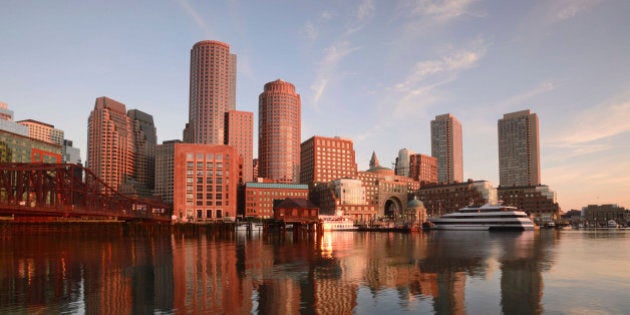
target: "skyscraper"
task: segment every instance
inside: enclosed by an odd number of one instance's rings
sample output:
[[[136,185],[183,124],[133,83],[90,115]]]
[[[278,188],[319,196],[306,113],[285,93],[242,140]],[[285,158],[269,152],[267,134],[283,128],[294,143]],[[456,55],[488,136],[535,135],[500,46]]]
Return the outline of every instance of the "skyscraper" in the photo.
[[[138,110],[130,110],[127,114],[125,105],[107,97],[98,97],[94,109],[90,114],[88,121],[88,148],[87,166],[110,187],[117,190],[121,193],[146,197],[151,196],[154,180],[154,166],[156,139],[156,132],[151,115]]]
[[[190,143],[223,145],[225,142],[224,135],[225,113],[231,109],[235,109],[236,97],[236,56],[230,53],[230,48],[228,44],[217,41],[206,40],[196,43],[191,50],[189,102],[189,120],[184,131],[184,142]]]
[[[536,114],[526,110],[515,112],[506,114],[498,121],[499,163],[500,186],[506,187],[513,186],[531,186],[540,185],[540,154],[539,145],[538,118]]]
[[[258,156],[259,162],[259,176],[280,182],[291,183],[299,181],[300,167],[301,117],[301,104],[300,95],[296,93],[294,85],[288,82],[278,79],[278,80],[266,83],[263,92],[259,97],[259,152]]]
[[[243,183],[253,181],[253,113],[249,112],[233,110],[229,110],[225,115],[225,126],[226,144],[234,147],[243,159],[242,172]]]
[[[128,115],[132,121],[134,141],[135,164],[134,167],[134,177],[137,182],[146,188],[151,190],[154,188],[155,174],[155,153],[157,142],[157,136],[155,127],[152,116],[137,109],[128,110]]]
[[[100,97],[96,99],[95,106],[90,114],[88,122],[87,167],[109,186],[114,189],[118,190],[123,182],[134,175],[134,148],[132,120],[127,116],[125,105],[107,97]]]
[[[457,118],[450,114],[437,115],[431,122],[431,153],[433,157],[437,158],[438,162],[438,181],[444,183],[459,182],[463,182],[463,159],[462,136],[462,128],[461,124]]]

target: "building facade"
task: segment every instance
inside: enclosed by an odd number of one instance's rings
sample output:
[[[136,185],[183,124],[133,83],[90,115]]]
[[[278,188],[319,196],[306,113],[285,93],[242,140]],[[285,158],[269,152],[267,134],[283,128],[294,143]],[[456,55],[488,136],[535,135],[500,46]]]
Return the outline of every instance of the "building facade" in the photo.
[[[283,199],[291,198],[308,199],[309,193],[308,185],[302,184],[272,183],[252,182],[247,182],[244,187],[245,209],[244,217],[260,218],[264,219],[273,217],[274,213],[274,201],[285,200]]]
[[[585,227],[594,228],[604,228],[611,227],[608,222],[612,220],[620,227],[627,227],[630,220],[630,214],[626,209],[615,204],[606,204],[602,205],[589,205],[581,210],[581,218]]]
[[[62,162],[64,163],[81,164],[80,149],[78,148],[73,147],[73,143],[71,140],[65,139],[63,140],[62,155]]]
[[[258,175],[261,177],[284,183],[297,183],[300,178],[301,108],[300,95],[296,93],[294,85],[281,79],[264,84],[264,92],[259,95],[259,110]]]
[[[431,155],[437,159],[438,163],[438,182],[443,183],[463,182],[463,155],[462,132],[462,126],[457,118],[450,114],[437,115],[431,122]]]
[[[355,158],[355,153],[352,140],[336,137],[332,138],[328,137],[314,136],[301,144],[300,163],[300,182],[306,184],[315,183],[330,182],[342,178],[356,178],[357,174],[357,166]]]
[[[401,176],[405,176],[409,177],[410,175],[410,158],[414,153],[414,152],[405,148],[399,150],[398,157],[396,158],[395,169],[395,174]]]
[[[499,186],[498,193],[499,199],[506,205],[514,206],[527,212],[537,225],[542,226],[559,219],[561,209],[557,201],[557,197],[555,192],[545,185],[537,185],[535,186]]]
[[[172,206],[173,204],[174,180],[174,169],[175,145],[182,142],[179,140],[171,140],[169,141],[165,141],[161,144],[156,146],[155,157],[155,172],[154,195],[158,196],[165,202]]]
[[[470,180],[464,183],[440,184],[424,186],[419,189],[415,194],[418,200],[422,201],[426,209],[429,216],[438,216],[455,211],[471,204],[478,205],[482,205],[487,203],[496,204],[498,200],[497,197],[497,189],[492,186],[488,181],[474,181]]]
[[[15,134],[27,137],[29,136],[27,127],[23,125],[19,124],[13,120],[13,111],[8,109],[8,104],[0,102],[0,130],[6,131]]]
[[[49,124],[38,121],[31,119],[18,121],[17,123],[26,126],[28,129],[28,133],[29,137],[42,141],[51,143],[59,145],[63,145],[64,135],[64,131],[59,129],[54,128],[54,125]]]
[[[58,145],[31,138],[20,134],[17,134],[2,130],[0,130],[0,162],[19,163],[33,163],[37,162],[42,163],[62,163],[62,147]]]
[[[320,207],[320,214],[327,215],[334,215],[341,214],[352,217],[355,222],[368,222],[376,217],[376,206],[368,201],[366,190],[361,180],[357,179],[339,179],[328,183],[314,183],[309,186],[309,200]]]
[[[213,145],[178,143],[173,143],[174,148],[173,203],[173,212],[176,220],[192,222],[234,220],[236,216],[237,202],[237,191],[239,167],[240,160],[239,155],[233,147],[224,145]]]
[[[226,144],[235,147],[238,153],[242,156],[243,162],[243,175],[242,173],[243,182],[250,182],[254,180],[253,173],[253,112],[230,110],[225,115],[225,128]]]
[[[538,116],[528,110],[525,110],[506,114],[498,122],[498,135],[500,186],[535,186],[541,184],[540,173],[539,127]]]
[[[409,158],[409,177],[416,181],[420,182],[422,185],[427,184],[433,184],[438,182],[438,163],[436,158],[431,156],[420,154],[412,154]]]
[[[150,194],[154,187],[155,177],[155,151],[157,144],[157,137],[156,128],[154,124],[152,116],[136,109],[127,111],[132,122],[135,158],[134,173],[134,179],[144,188],[148,189]]]
[[[236,56],[230,53],[230,45],[217,41],[207,40],[198,42],[191,48],[189,103],[189,119],[184,132],[184,142],[191,143],[223,145],[225,141],[224,134],[225,128],[225,113],[231,109],[235,109],[236,97]]]
[[[107,185],[116,190],[120,189],[122,184],[134,177],[135,155],[133,129],[133,124],[126,112],[126,106],[122,103],[116,101],[107,97],[100,97],[96,99],[94,108],[91,112],[88,121],[87,167]]]

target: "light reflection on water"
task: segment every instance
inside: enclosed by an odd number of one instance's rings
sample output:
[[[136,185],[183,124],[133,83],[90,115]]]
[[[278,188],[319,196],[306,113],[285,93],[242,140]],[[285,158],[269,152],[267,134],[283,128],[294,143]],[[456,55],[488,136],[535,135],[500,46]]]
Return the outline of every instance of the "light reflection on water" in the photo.
[[[627,290],[630,277],[626,264],[630,257],[630,230],[602,231],[541,231],[516,233],[460,232],[439,231],[416,234],[350,232],[328,232],[319,237],[288,234],[284,237],[254,233],[223,234],[204,230],[187,231],[139,226],[0,227],[0,313],[85,313],[231,313],[290,314],[297,313],[340,314],[424,313],[428,314],[549,313],[630,313]]]

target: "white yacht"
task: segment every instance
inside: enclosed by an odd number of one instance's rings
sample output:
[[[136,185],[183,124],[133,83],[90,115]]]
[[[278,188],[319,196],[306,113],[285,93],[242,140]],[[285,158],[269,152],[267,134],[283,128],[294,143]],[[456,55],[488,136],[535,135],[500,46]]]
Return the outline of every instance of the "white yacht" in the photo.
[[[536,227],[524,211],[519,210],[515,207],[510,206],[486,204],[482,206],[468,206],[451,213],[446,214],[438,218],[430,218],[429,220],[434,226],[432,228],[446,230],[532,230]]]

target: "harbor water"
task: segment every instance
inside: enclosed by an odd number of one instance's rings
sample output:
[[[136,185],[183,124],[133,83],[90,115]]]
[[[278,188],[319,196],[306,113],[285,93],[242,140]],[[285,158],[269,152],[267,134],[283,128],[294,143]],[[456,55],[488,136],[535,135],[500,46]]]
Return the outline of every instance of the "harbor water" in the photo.
[[[486,232],[436,231],[417,233],[373,232],[325,232],[319,235],[293,235],[290,230],[286,235],[162,227],[93,224],[88,226],[20,226],[4,225],[0,231],[0,313],[83,313],[140,314],[148,313],[253,314],[615,314],[630,313],[630,262],[630,230],[544,230],[524,232]]]

